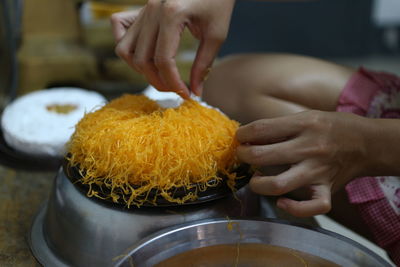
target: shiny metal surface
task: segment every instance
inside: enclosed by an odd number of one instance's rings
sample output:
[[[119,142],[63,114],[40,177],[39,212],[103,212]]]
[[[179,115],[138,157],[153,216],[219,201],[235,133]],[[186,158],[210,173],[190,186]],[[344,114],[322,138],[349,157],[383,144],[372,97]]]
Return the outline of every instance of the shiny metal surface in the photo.
[[[256,243],[267,244],[289,248],[304,252],[333,262],[339,265],[349,267],[356,266],[369,267],[392,266],[368,249],[353,241],[347,238],[326,230],[316,228],[310,229],[276,220],[242,220],[210,219],[204,221],[192,223],[175,227],[158,232],[152,235],[140,242],[129,251],[126,252],[124,257],[117,262],[116,266],[123,267],[127,266],[144,267],[149,267],[180,253],[197,248],[223,244],[252,243]],[[228,223],[232,223],[233,229],[228,229]]]
[[[161,229],[189,222],[210,218],[233,216],[257,216],[259,212],[258,197],[252,193],[245,187],[237,192],[240,201],[231,196],[199,205],[169,208],[158,208],[122,209],[116,206],[105,204],[85,196],[71,183],[61,169],[55,179],[52,193],[48,202],[36,218],[33,224],[30,239],[32,251],[41,264],[45,266],[111,266],[117,261],[126,249],[143,238]]]
[[[45,237],[43,233],[43,222],[47,204],[43,205],[39,212],[36,216],[32,225],[31,233],[28,237],[28,241],[30,245],[32,252],[38,261],[44,266],[68,267],[68,265],[53,252],[49,247],[46,242]]]

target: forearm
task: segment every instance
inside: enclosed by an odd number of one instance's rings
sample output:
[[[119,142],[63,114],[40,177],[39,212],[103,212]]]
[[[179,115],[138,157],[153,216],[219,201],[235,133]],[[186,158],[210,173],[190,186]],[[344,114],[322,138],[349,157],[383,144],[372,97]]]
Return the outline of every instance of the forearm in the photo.
[[[366,119],[368,124],[366,131],[367,131],[366,138],[366,152],[368,155],[368,165],[365,175],[372,176],[388,175],[393,176],[400,176],[400,119]]]

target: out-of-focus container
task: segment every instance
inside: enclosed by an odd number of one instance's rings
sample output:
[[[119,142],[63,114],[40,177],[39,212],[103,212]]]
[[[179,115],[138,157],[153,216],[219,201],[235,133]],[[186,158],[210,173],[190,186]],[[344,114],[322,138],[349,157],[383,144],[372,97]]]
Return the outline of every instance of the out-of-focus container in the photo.
[[[125,250],[141,239],[157,231],[168,227],[209,218],[223,217],[230,216],[253,217],[259,215],[259,198],[244,187],[237,192],[237,199],[232,195],[205,203],[162,208],[158,207],[138,208],[128,209],[88,197],[75,185],[71,182],[62,169],[57,174],[50,198],[38,214],[33,223],[30,238],[30,243],[33,253],[40,263],[46,266],[110,266],[116,263]]]

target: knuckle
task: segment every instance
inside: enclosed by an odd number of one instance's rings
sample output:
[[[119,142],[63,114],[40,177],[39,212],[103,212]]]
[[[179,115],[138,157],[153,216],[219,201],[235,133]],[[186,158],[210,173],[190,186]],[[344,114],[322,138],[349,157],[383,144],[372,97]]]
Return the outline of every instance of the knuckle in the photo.
[[[164,10],[165,14],[170,15],[172,17],[174,17],[180,13],[181,13],[182,9],[182,7],[180,3],[179,2],[169,1],[162,6],[164,6]]]
[[[110,17],[110,19],[111,23],[115,23],[119,22],[120,18],[120,17],[119,13],[113,13]]]
[[[171,58],[159,57],[155,57],[154,59],[154,63],[157,68],[160,69],[166,69],[171,68],[174,64],[175,60]]]
[[[312,111],[308,111],[310,112],[311,120],[316,121],[314,122],[318,122],[320,121],[323,114],[323,112],[318,110],[310,110]]]
[[[261,194],[262,194],[263,196],[264,192],[260,191],[260,187],[258,183],[254,182],[254,179],[250,179],[249,184],[251,190],[256,193]]]
[[[259,147],[250,147],[247,152],[247,157],[249,162],[253,164],[262,165],[264,160],[264,155],[262,149]]]
[[[314,110],[310,110],[308,111],[304,111],[293,115],[294,120],[293,118],[294,123],[297,127],[303,131],[307,130],[313,127],[314,125],[314,120],[315,116],[314,114]]]
[[[305,145],[301,148],[296,151],[296,153],[299,157],[304,158],[326,158],[333,154],[335,150],[335,144],[334,144],[323,138],[319,138],[319,139],[312,141],[314,142],[310,145]]]
[[[145,69],[148,63],[148,61],[146,59],[139,56],[134,56],[133,60],[133,64],[139,68],[141,69]]]
[[[331,209],[332,208],[331,201],[328,199],[326,198],[322,198],[324,199],[321,199],[320,205],[320,209],[321,213],[328,213]]]
[[[214,25],[214,27],[210,28],[210,30],[205,33],[205,38],[208,40],[216,42],[221,43],[226,39],[228,32],[226,29],[227,28],[220,25]]]
[[[312,110],[307,112],[307,120],[304,121],[307,123],[307,126],[316,127],[320,126],[324,119],[323,118],[323,112],[316,110]]]
[[[284,180],[280,179],[275,179],[271,181],[270,186],[270,191],[272,195],[276,195],[277,196],[285,194],[286,192],[287,183]]]
[[[120,44],[117,44],[116,48],[115,46],[115,51],[116,55],[117,55],[122,58],[126,58],[128,53],[127,54],[127,49]]]
[[[146,8],[152,8],[156,7],[159,3],[161,1],[155,0],[148,0],[146,4]]]
[[[330,144],[329,144],[325,141],[318,141],[316,144],[314,149],[315,149],[316,154],[320,155],[324,155],[329,153],[330,149]]]

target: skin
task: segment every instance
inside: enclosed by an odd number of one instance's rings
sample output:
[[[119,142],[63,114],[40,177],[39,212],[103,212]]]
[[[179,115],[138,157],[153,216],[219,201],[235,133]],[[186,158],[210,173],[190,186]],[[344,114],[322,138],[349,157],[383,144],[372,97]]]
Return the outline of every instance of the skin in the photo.
[[[221,45],[226,38],[228,32],[230,20],[235,0],[149,0],[145,6],[138,11],[132,11],[113,14],[111,20],[114,36],[117,44],[115,52],[134,69],[145,76],[149,83],[161,91],[173,91],[185,98],[189,97],[191,92],[201,96],[204,79],[207,75]],[[186,86],[179,75],[175,60],[182,32],[186,26],[194,37],[201,41],[192,67],[190,87]]]
[[[344,185],[356,177],[384,175],[400,175],[400,167],[398,157],[400,150],[400,140],[397,136],[400,131],[400,122],[394,119],[371,119],[347,113],[335,112],[338,99],[343,88],[355,70],[312,58],[288,55],[242,55],[226,59],[213,69],[205,85],[204,99],[211,105],[219,107],[229,116],[245,124],[237,132],[237,139],[241,144],[238,149],[238,157],[243,161],[267,169],[272,166],[287,166],[277,174],[269,174],[264,171],[256,173],[249,183],[255,193],[271,196],[279,196],[277,206],[295,216],[306,217],[329,212],[332,207],[332,194],[343,189]]]
[[[139,10],[116,13],[112,15],[111,22],[114,36],[117,43],[115,51],[117,55],[129,64],[132,68],[146,77],[147,81],[160,91],[170,91],[178,93],[184,98],[188,98],[192,92],[200,97],[202,93],[204,81],[222,44],[226,40],[235,0],[148,0],[147,4]],[[192,34],[200,43],[192,67],[189,87],[184,83],[179,75],[175,59],[182,33],[186,26]],[[289,0],[281,2],[294,2]]]
[[[274,174],[258,171],[249,184],[259,194],[281,196],[276,203],[279,207],[296,216],[310,216],[330,211],[332,206],[332,194],[338,191],[341,212],[331,211],[336,218],[347,218],[343,214],[352,210],[343,206],[343,186],[356,177],[367,175],[400,175],[400,166],[397,159],[400,153],[399,122],[395,120],[368,119],[356,115],[334,112],[342,89],[355,70],[319,60],[304,57],[285,55],[242,55],[225,60],[214,69],[205,85],[204,99],[212,105],[219,107],[228,115],[244,124],[236,135],[241,144],[238,150],[238,156],[242,161],[269,168],[273,165],[286,166],[284,171]],[[150,0],[142,10],[114,14],[111,19],[116,43],[116,53],[133,68],[144,75],[151,84],[161,91],[175,91],[186,99],[192,93],[201,94],[205,77],[228,31],[234,0]],[[190,87],[184,84],[178,73],[175,58],[183,27],[188,27],[194,36],[201,41],[192,69]],[[302,197],[295,196],[299,188]]]

